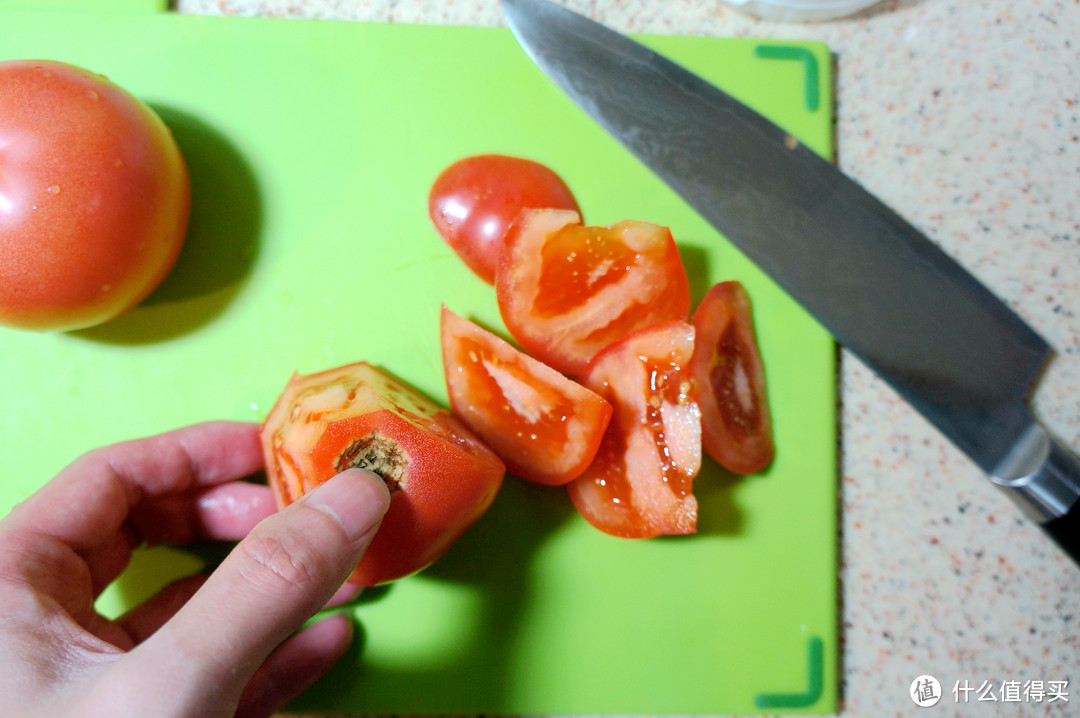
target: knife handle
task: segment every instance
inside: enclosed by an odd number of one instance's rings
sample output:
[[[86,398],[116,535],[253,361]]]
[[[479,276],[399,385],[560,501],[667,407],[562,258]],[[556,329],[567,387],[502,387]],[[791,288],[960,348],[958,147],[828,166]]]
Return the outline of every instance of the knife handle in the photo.
[[[1065,514],[1042,524],[1042,527],[1051,538],[1072,558],[1074,562],[1080,565],[1080,501]]]
[[[1075,562],[1080,566],[1080,500],[1076,500],[1062,513],[1042,523],[1042,527]],[[1080,485],[1080,461],[1058,442],[1050,439],[1050,450],[1044,463],[1040,470],[1048,476],[1043,481],[1051,481],[1062,487],[1069,485],[1075,492]]]
[[[1042,427],[1034,423],[990,478],[1009,494],[1027,516],[1037,522],[1076,563],[1080,566],[1080,462],[1069,449],[1051,438]]]

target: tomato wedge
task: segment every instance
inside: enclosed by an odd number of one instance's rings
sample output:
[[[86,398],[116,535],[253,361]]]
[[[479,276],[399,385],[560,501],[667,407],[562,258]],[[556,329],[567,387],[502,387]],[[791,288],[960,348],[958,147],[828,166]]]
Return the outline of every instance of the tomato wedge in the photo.
[[[757,345],[753,323],[751,302],[740,282],[728,281],[712,287],[693,314],[692,323],[697,331],[697,340],[690,370],[698,385],[697,399],[702,409],[702,439],[705,452],[722,466],[735,473],[748,474],[761,471],[772,461],[775,453],[763,365]]]
[[[579,476],[593,459],[612,414],[612,406],[598,395],[518,350],[502,339],[454,313],[444,306],[441,320],[442,350],[445,374],[451,407],[456,416],[487,443],[503,459],[512,475],[546,485],[562,485]]]
[[[692,383],[686,368],[693,353],[695,329],[685,322],[667,322],[634,332],[597,354],[582,379],[583,384],[611,401],[615,412],[594,461],[579,478],[567,485],[569,494],[578,511],[595,527],[612,535],[630,538],[645,538],[665,534],[688,534],[696,531],[697,502],[692,492],[692,481],[701,467],[701,412],[693,398]]]
[[[566,184],[555,172],[543,165],[523,158],[492,154],[467,157],[449,166],[438,176],[429,193],[428,206],[429,216],[438,233],[476,275],[493,285],[500,245],[507,230],[521,210],[527,208],[561,208],[580,212],[577,202]]]
[[[294,375],[264,422],[261,435],[268,478],[281,508],[348,467],[368,468],[383,477],[391,491],[391,504],[374,539],[349,581],[366,586],[389,582],[423,569],[439,556],[492,505],[506,470],[501,460],[446,410],[379,369],[362,362],[307,375]]]
[[[495,284],[500,311],[508,330],[526,352],[565,374],[577,376],[600,350],[636,329],[668,320],[686,321],[689,314],[689,283],[675,243],[668,228],[645,222],[629,220],[606,227],[583,227],[578,214],[564,209],[524,210],[510,228],[502,244]]]

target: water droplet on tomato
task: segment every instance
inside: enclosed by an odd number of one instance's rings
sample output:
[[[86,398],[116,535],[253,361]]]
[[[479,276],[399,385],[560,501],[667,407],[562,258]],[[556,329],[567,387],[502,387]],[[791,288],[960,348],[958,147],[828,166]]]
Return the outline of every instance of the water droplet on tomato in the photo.
[[[87,90],[86,95],[91,101],[98,101],[100,98],[99,94],[93,90]]]
[[[104,294],[112,289],[112,285],[107,283],[101,285],[101,290]]]
[[[60,193],[61,189],[58,184],[54,184],[47,187],[46,191],[51,195],[56,195]]]
[[[114,166],[119,168],[124,166],[124,162],[122,158],[117,158],[113,160],[113,164]]]

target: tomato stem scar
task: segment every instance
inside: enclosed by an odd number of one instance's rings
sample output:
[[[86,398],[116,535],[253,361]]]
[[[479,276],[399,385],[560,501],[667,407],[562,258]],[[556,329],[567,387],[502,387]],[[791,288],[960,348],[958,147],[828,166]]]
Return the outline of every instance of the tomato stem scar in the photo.
[[[350,468],[357,468],[371,471],[383,479],[391,493],[401,489],[408,458],[395,440],[382,436],[377,430],[362,438],[357,439],[347,446],[336,462],[336,469],[339,473]]]

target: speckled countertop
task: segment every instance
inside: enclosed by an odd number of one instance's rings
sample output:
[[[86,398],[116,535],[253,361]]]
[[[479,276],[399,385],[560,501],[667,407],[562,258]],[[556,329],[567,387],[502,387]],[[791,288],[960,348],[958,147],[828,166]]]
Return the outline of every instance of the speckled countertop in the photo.
[[[621,31],[822,40],[837,57],[838,160],[841,167],[920,228],[1016,309],[1057,350],[1033,398],[1033,408],[1048,428],[1075,451],[1080,451],[1080,98],[1080,1],[1068,0],[888,0],[849,19],[819,24],[777,24],[746,18],[715,0],[562,0],[565,4]],[[919,712],[908,696],[909,683],[921,673],[934,674],[946,685],[945,699],[927,714],[997,716],[1080,715],[1080,570],[1015,510],[975,467],[857,360],[845,353],[842,359],[841,545],[842,715],[878,717]],[[496,26],[503,22],[496,0],[178,0],[177,9],[188,13],[284,16]],[[964,679],[976,688],[985,681],[1068,680],[1068,701],[984,704],[973,691],[966,704],[954,702],[950,687]]]

